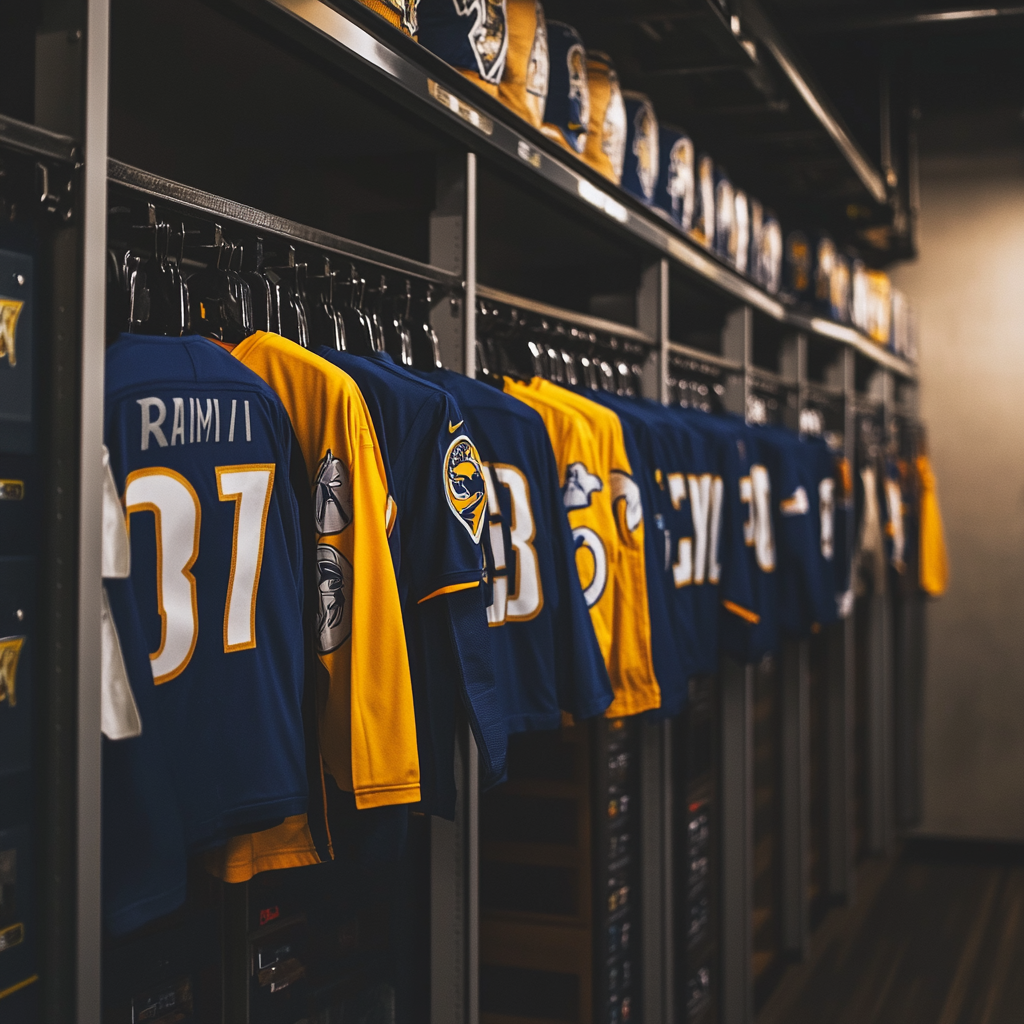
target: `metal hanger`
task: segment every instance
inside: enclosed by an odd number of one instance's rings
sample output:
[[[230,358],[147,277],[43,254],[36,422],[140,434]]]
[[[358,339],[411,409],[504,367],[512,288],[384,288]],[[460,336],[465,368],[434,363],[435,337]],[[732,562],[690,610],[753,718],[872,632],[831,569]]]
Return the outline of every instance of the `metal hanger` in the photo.
[[[271,322],[273,331],[309,349],[309,332],[307,315],[302,297],[306,265],[296,263],[295,246],[289,245],[286,263],[282,266],[265,266],[265,274],[271,288]]]
[[[248,282],[230,266],[235,249],[224,238],[221,224],[214,225],[212,243],[191,247],[208,258],[207,266],[191,275],[186,283],[191,325],[193,332],[233,345],[242,341],[254,332],[252,295]]]
[[[307,311],[309,331],[311,343],[315,346],[322,346],[338,351],[347,351],[347,344],[344,320],[336,300],[335,291],[337,280],[337,274],[331,267],[330,260],[323,256],[320,274],[306,276]]]

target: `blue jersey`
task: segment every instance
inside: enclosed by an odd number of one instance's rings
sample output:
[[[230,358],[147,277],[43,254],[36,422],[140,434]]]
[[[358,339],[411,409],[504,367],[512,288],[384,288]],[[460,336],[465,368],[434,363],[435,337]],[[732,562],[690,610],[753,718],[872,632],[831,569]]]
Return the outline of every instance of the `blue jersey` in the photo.
[[[770,478],[764,455],[750,429],[736,415],[716,416],[695,410],[675,409],[675,414],[701,433],[716,453],[723,483],[720,561],[724,578],[728,573],[729,583],[722,596],[720,614],[720,645],[723,650],[742,661],[754,661],[777,646],[778,631],[777,610],[776,561]]]
[[[689,422],[689,411],[665,407],[651,401],[643,401],[639,406],[647,416],[663,453],[656,473],[668,530],[666,558],[670,569],[678,629],[687,639],[691,674],[712,673],[718,669],[720,608],[724,604],[745,610],[751,602],[749,581],[742,565],[723,560],[723,550],[729,550],[728,540],[730,528],[741,538],[742,532],[735,505],[727,502],[719,448]]]
[[[693,617],[677,606],[675,579],[671,554],[672,535],[668,522],[671,506],[667,493],[660,486],[661,468],[669,462],[654,413],[637,400],[597,391],[585,391],[584,394],[615,412],[621,421],[628,458],[640,490],[644,514],[645,564],[652,651],[655,670],[661,691],[661,705],[656,714],[665,717],[677,714],[687,702],[689,676],[696,671]]]
[[[422,810],[452,819],[455,809],[454,753],[457,692],[461,695],[481,756],[485,780],[497,780],[504,772],[506,733],[494,681],[482,587],[484,568],[480,542],[486,527],[486,502],[483,469],[459,407],[444,391],[395,364],[387,353],[359,357],[323,347],[317,353],[353,377],[366,402],[381,449],[391,494],[395,497],[401,549],[398,576],[416,711]]]
[[[112,741],[103,736],[102,867],[103,914],[106,927],[115,935],[131,931],[180,907],[186,898],[187,849],[178,802],[172,782],[173,761],[164,742],[147,650],[143,644],[122,641],[122,653],[144,731],[140,736]],[[112,579],[103,581],[118,630],[128,639],[142,633],[137,601],[131,579]]]
[[[789,635],[800,637],[808,635],[814,625],[824,625],[836,620],[833,521],[834,481],[831,457],[823,441],[803,441],[792,431],[777,427],[751,428],[751,434],[756,436],[769,468],[773,495],[773,512],[777,542],[779,621],[780,628]]]
[[[200,337],[177,338],[122,336],[106,353],[105,435],[114,477],[125,504],[131,537],[131,585],[138,619],[130,621],[111,591],[115,620],[135,691],[151,688],[141,741],[160,730],[185,847],[195,850],[304,812],[307,804],[306,755],[302,709],[305,663],[303,620],[303,548],[293,481],[293,433],[282,403],[261,379],[216,345]],[[106,800],[165,799],[160,787],[137,775],[105,777]],[[160,862],[150,847],[159,839],[149,832],[132,838],[140,856]],[[147,755],[135,762],[143,776]]]
[[[429,375],[454,396],[479,446],[487,474],[490,515],[486,541],[492,593],[488,614],[495,669],[509,733],[558,728],[562,709],[581,720],[603,713],[612,701],[611,686],[583,594],[575,562],[575,545],[562,499],[554,453],[542,418],[524,403],[491,386],[448,370]]]

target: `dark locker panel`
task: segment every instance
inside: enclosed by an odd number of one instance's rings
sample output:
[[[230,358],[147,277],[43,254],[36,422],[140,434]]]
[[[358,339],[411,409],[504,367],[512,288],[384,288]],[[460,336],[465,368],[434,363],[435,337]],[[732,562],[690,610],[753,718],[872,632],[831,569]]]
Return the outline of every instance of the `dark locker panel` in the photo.
[[[35,646],[38,642],[36,594],[39,547],[40,503],[34,468],[39,459],[34,419],[38,406],[34,369],[36,344],[34,319],[35,261],[30,254],[5,248],[6,232],[0,230],[0,1021],[33,1021],[37,1015],[39,937],[35,869],[37,864],[35,742]]]
[[[828,715],[829,647],[834,633],[842,629],[842,623],[832,625],[809,637],[810,752],[810,830],[808,860],[807,898],[812,929],[818,925],[828,907],[828,845],[829,827],[828,776],[830,752],[828,748]]]
[[[521,1024],[539,1020],[586,1024],[621,1024],[639,1019],[638,830],[636,724],[626,720],[598,721],[551,732],[519,735],[510,742],[508,781],[482,796],[480,832],[480,997],[482,1024]]]
[[[719,838],[720,834],[717,773],[718,755],[717,677],[713,676],[691,677],[688,709],[675,721],[673,742],[674,814],[675,977],[676,1019],[684,1024],[712,1024],[719,1019],[719,969],[720,913]]]
[[[781,807],[781,668],[779,659],[767,654],[754,669],[753,778],[753,890],[752,925],[753,946],[752,969],[756,1009],[760,1007],[774,988],[784,968],[781,911],[782,874]]]
[[[176,1024],[188,1022],[214,1022],[222,1020],[222,883],[207,874],[199,863],[190,866],[186,904],[177,911],[127,935],[104,939],[102,991],[102,1024],[134,1024],[140,1020],[150,1024]]]

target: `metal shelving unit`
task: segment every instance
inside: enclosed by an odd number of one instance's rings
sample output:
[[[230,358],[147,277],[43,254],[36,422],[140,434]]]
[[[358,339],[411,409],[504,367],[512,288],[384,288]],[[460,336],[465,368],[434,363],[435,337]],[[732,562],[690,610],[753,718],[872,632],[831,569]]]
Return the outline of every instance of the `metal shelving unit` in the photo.
[[[63,523],[47,540],[48,578],[60,582],[46,609],[51,645],[40,677],[50,763],[42,808],[43,869],[52,883],[40,916],[40,965],[47,1018],[98,1022],[101,1017],[99,653],[100,460],[106,236],[109,208],[125,198],[374,267],[437,287],[431,317],[447,367],[475,374],[477,300],[500,303],[630,344],[644,353],[643,394],[666,401],[673,361],[722,378],[724,407],[742,415],[761,391],[786,396],[787,416],[826,402],[840,410],[847,456],[853,459],[858,414],[913,417],[916,369],[856,331],[784,305],[512,115],[454,71],[352,0],[211,0],[193,5],[229,39],[258,40],[319,81],[330,81],[417,136],[409,145],[433,175],[433,194],[422,213],[423,245],[399,252],[288,215],[295,195],[249,204],[204,181],[176,180],[163,172],[170,151],[190,140],[172,137],[137,166],[118,159],[132,123],[107,95],[108,69],[127,10],[143,19],[160,5],[81,0],[69,21],[48,27],[38,51],[37,75],[63,68],[62,85],[37,102],[36,125],[0,115],[0,148],[47,169],[40,195],[56,228],[49,268],[54,280],[48,300],[52,475],[46,482],[50,521]],[[715,936],[718,1020],[723,1024],[749,1024],[753,1019],[753,765],[754,668],[725,661],[700,712],[716,728],[714,784],[702,776],[700,793],[714,801],[718,924]],[[534,297],[499,279],[478,282],[479,252],[495,247],[488,221],[481,227],[480,176],[499,174],[524,208],[552,209],[622,256],[635,272],[626,304],[595,286],[571,308]],[[429,824],[431,1024],[479,1024],[479,808],[475,749],[467,728],[460,733],[457,761],[460,795],[456,821]],[[683,1022],[689,981],[673,972],[676,809],[687,800],[676,788],[673,753],[682,739],[668,727],[639,727],[639,909],[644,960],[639,1001],[650,1024]],[[751,36],[712,0],[641,13],[700,28],[716,50],[715,63],[695,68],[660,66],[655,73],[666,81],[729,74],[743,80],[780,72],[816,122],[815,146],[825,137],[867,194],[882,203],[877,174],[763,17],[746,3]],[[806,642],[783,652],[779,696],[783,758],[781,777],[781,925],[785,954],[800,954],[811,930],[808,907],[810,677]],[[852,899],[855,855],[855,621],[850,617],[829,636],[826,690],[827,889],[829,900]],[[883,853],[894,836],[892,708],[892,612],[882,605],[870,611],[868,796],[869,847]],[[218,173],[253,157],[226,145]],[[900,814],[914,801],[909,783],[902,784]],[[906,610],[903,634],[916,628],[918,610]],[[774,369],[754,362],[762,350],[777,356]],[[107,137],[109,109],[121,117]],[[529,252],[501,256],[526,264]],[[341,190],[323,204],[344,205]],[[335,131],[352,112],[340,109]],[[691,311],[701,330],[688,331]]]

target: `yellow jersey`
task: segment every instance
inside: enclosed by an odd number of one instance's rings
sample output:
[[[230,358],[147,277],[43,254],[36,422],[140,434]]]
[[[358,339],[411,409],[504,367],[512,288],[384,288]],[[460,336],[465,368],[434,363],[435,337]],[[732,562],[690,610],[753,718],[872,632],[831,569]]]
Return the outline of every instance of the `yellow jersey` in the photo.
[[[233,355],[270,385],[284,404],[304,460],[311,487],[316,548],[317,617],[315,642],[325,681],[316,694],[321,761],[340,789],[353,792],[357,809],[420,801],[419,768],[412,689],[402,615],[388,537],[397,515],[394,502],[388,491],[383,461],[367,407],[355,382],[341,369],[283,337],[259,331],[232,349]],[[228,881],[241,881],[268,867],[288,867],[319,862],[305,816],[296,816],[265,832],[234,838],[207,861],[213,872]]]
[[[537,377],[527,384],[506,378],[505,391],[534,408],[542,417],[551,440],[563,489],[563,500],[577,546],[576,562],[587,603],[615,696],[605,715],[613,718],[658,708],[662,700],[653,665],[644,557],[644,528],[639,489],[634,482],[619,419],[613,412],[573,392]]]

